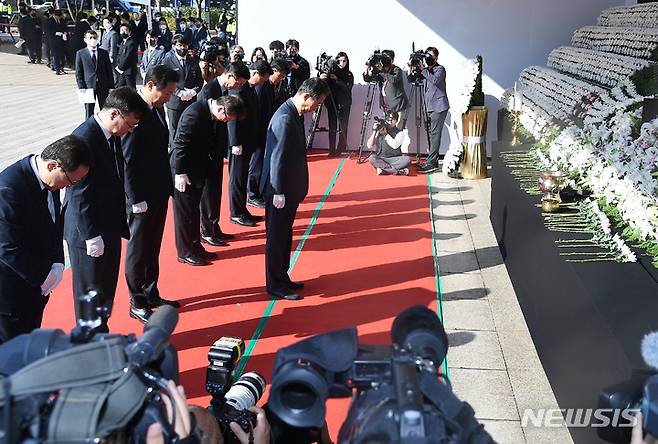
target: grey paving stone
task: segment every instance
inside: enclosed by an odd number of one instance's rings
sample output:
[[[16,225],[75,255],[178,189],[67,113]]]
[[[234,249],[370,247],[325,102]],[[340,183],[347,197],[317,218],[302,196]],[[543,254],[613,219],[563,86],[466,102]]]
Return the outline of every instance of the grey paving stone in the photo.
[[[498,336],[506,363],[507,368],[511,370],[538,369],[543,375],[543,367],[537,353],[536,349],[529,332],[521,330],[499,330]]]
[[[439,269],[440,273],[475,273],[479,272],[479,266],[476,255],[473,251],[451,252],[444,252],[438,251],[439,259]]]
[[[474,409],[478,419],[520,420],[507,372],[503,370],[485,370],[450,368],[451,379],[455,393],[461,399],[470,403]]]
[[[479,421],[484,427],[485,431],[491,435],[495,442],[502,444],[526,444],[525,436],[520,425],[520,421],[501,420],[481,420]]]
[[[447,357],[449,366],[453,368],[483,369],[498,370],[505,370],[505,363],[497,336],[496,331],[454,330],[447,330],[449,340],[456,333],[460,333],[467,332],[473,335],[471,340],[459,346],[450,346]]]
[[[493,320],[493,316],[487,298],[462,298],[460,299],[443,299],[444,328],[449,329],[472,330],[489,331],[495,331],[495,325]]]

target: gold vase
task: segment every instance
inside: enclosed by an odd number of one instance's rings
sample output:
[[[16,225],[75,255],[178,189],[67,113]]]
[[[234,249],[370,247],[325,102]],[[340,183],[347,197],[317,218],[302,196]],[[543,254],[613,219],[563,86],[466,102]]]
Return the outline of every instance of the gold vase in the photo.
[[[482,179],[487,177],[486,137],[488,108],[484,107],[471,107],[469,111],[462,116],[464,148],[464,152],[461,176],[465,179]]]

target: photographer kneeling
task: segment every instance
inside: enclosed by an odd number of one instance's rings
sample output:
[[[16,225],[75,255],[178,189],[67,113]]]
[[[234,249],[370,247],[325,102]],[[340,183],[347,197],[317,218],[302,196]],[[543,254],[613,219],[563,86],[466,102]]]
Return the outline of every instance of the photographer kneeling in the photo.
[[[373,132],[367,142],[367,147],[376,151],[367,159],[376,170],[378,175],[384,174],[405,175],[409,174],[408,166],[410,163],[410,158],[402,153],[402,148],[407,148],[410,144],[410,140],[406,130],[401,130],[396,127],[399,115],[396,111],[389,110],[385,115],[384,122],[378,119],[373,128]]]

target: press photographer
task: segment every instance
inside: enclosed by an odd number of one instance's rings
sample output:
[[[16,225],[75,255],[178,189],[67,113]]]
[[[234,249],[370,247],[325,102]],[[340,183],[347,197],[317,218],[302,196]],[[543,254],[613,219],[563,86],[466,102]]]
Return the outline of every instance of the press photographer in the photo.
[[[199,56],[199,65],[203,79],[206,84],[210,82],[223,73],[225,69],[229,55],[225,45],[221,41],[218,37],[214,37],[209,40],[203,41],[201,44]]]
[[[287,57],[283,56],[289,61],[290,71],[288,78],[288,92],[291,97],[295,95],[300,86],[306,79],[310,78],[310,66],[307,60],[299,54],[299,42],[294,39],[289,39],[286,43]]]
[[[385,112],[389,110],[396,111],[399,117],[396,126],[400,130],[405,128],[408,114],[409,102],[405,89],[402,71],[399,67],[393,64],[394,56],[394,52],[390,50],[385,50],[380,53],[376,52],[369,58],[364,68],[363,77],[366,82],[377,82],[381,90],[380,101],[380,108]]]
[[[349,68],[349,58],[345,52],[339,52],[335,58],[328,56],[324,53],[319,57],[316,65],[320,78],[327,80],[331,91],[331,99],[327,105],[329,133],[329,157],[333,157],[340,156],[347,148],[347,138],[349,118],[351,109],[352,99],[352,90],[354,83],[354,77]],[[338,142],[338,147],[336,147],[336,134],[339,133]]]
[[[429,153],[424,165],[418,168],[419,173],[430,173],[438,169],[439,152],[443,127],[449,108],[449,104],[446,92],[446,69],[437,62],[439,53],[437,48],[429,46],[423,54],[413,53],[408,64],[409,82],[422,82],[424,86],[424,102],[428,120]]]
[[[376,122],[373,127],[373,131],[367,143],[368,149],[374,149],[375,151],[368,159],[371,165],[376,169],[377,175],[409,175],[408,166],[412,160],[406,155],[402,154],[402,149],[407,150],[410,144],[410,139],[406,130],[400,130],[395,126],[399,115],[394,111],[388,111],[385,115],[384,119],[375,118]]]

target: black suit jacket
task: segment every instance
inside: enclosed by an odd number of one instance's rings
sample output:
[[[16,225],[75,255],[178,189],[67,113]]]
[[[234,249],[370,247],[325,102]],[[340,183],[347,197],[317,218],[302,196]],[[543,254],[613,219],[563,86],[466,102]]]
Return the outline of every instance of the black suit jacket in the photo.
[[[194,89],[198,94],[201,90],[203,86],[203,79],[198,61],[199,60],[193,57],[187,56],[185,62],[185,68],[181,65],[176,55],[170,55],[163,60],[162,64],[176,71],[179,75],[176,92],[171,97],[167,103],[167,108],[175,110],[183,110],[196,101],[196,96],[188,101],[182,101],[176,94],[185,89]]]
[[[103,93],[107,95],[110,89],[114,88],[114,79],[109,54],[106,50],[97,47],[96,52],[97,63],[95,68],[90,53],[86,47],[76,52],[75,69],[76,80],[78,89],[86,89],[90,88],[96,90],[99,95]]]
[[[123,183],[123,169],[124,161],[119,139],[117,149],[114,153],[100,126],[92,116],[75,129],[72,134],[81,138],[90,146],[92,164],[89,173],[86,178],[67,189],[64,204],[65,213],[64,222],[64,236],[70,246],[86,248],[85,240],[91,239],[99,235],[103,237],[105,244],[110,239],[122,237],[129,238],[129,233],[127,224],[125,195]]]
[[[293,101],[289,98],[275,113],[269,125],[262,172],[260,183],[260,192],[269,197],[275,194],[285,194],[286,202],[302,203],[308,192],[309,180],[305,144],[305,136],[302,116],[299,115]]]
[[[20,17],[18,21],[19,36],[24,40],[29,43],[34,41],[37,37],[36,32],[35,21],[29,15],[25,15]]]
[[[228,141],[231,146],[236,145],[242,145],[243,151],[243,155],[248,155],[256,149],[258,141],[259,123],[259,102],[254,88],[246,81],[237,95],[243,100],[245,106],[246,114],[244,119],[231,121],[227,123],[228,133]],[[238,137],[234,139],[233,134]]]
[[[123,72],[123,74],[127,76],[136,76],[137,72],[137,41],[131,37],[121,42],[119,46],[116,67]]]
[[[173,194],[173,185],[168,153],[169,133],[166,122],[163,109],[152,108],[151,112],[142,117],[137,128],[122,138],[122,148],[125,161],[125,185],[128,204],[132,205],[144,201],[149,202],[162,200]]]
[[[268,127],[273,114],[276,110],[275,106],[275,87],[268,81],[257,90],[257,94],[259,110],[259,114],[258,131],[256,143],[256,147],[260,148],[264,148],[266,143]]]
[[[226,145],[226,124],[213,120],[207,101],[197,101],[188,107],[183,113],[179,122],[170,155],[170,164],[174,174],[187,174],[190,181],[194,187],[202,187],[205,180],[209,162],[216,162],[225,154],[223,150]]]
[[[91,29],[89,23],[85,20],[78,20],[75,25],[73,33],[71,36],[71,46],[73,50],[77,52],[79,50],[85,47],[86,45],[84,41],[84,35],[86,31]]]
[[[231,121],[226,124],[216,124],[220,127],[216,130],[221,133],[222,137],[220,139],[223,145],[219,147],[221,155],[224,157],[228,157],[228,150],[227,146],[239,145],[237,130],[237,126],[235,121]],[[224,95],[228,95],[231,91],[225,89],[223,85],[220,84],[219,77],[204,85],[201,91],[197,96],[197,102],[206,102],[210,99],[217,99]]]
[[[56,218],[54,223],[48,208],[47,193],[56,193],[40,189],[39,182],[30,164],[31,155],[9,166],[0,173],[0,277],[3,281],[2,286],[3,292],[0,296],[0,312],[20,312],[21,303],[27,303],[23,289],[27,286],[35,289],[39,288],[46,278],[53,263],[64,263],[63,245],[60,212],[56,211]],[[12,287],[16,292],[11,292]],[[3,294],[9,289],[8,294]]]

